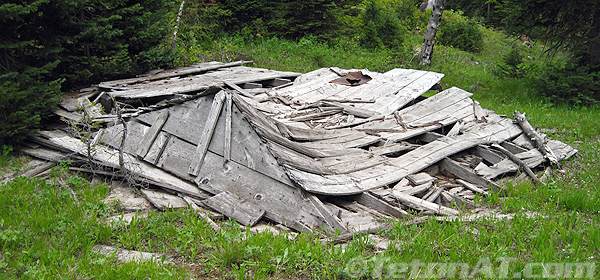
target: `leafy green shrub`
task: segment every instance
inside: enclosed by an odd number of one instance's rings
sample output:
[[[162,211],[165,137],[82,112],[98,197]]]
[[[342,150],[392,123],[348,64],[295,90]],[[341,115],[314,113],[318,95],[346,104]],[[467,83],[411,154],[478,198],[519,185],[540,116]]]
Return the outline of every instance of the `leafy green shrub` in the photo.
[[[540,92],[551,101],[561,103],[567,103],[571,105],[586,105],[596,103],[600,100],[600,71],[594,71],[588,67],[584,66],[567,65],[566,67],[552,66],[546,67],[537,81],[537,85]]]
[[[531,70],[531,66],[527,65],[523,60],[525,56],[519,48],[513,47],[510,52],[502,57],[502,63],[498,64],[494,72],[495,75],[500,77],[507,78],[522,78]]]
[[[446,11],[444,12],[439,31],[437,35],[437,39],[441,44],[454,47],[465,51],[474,52],[480,52],[483,46],[483,33],[480,26],[476,21],[463,16],[461,12]]]

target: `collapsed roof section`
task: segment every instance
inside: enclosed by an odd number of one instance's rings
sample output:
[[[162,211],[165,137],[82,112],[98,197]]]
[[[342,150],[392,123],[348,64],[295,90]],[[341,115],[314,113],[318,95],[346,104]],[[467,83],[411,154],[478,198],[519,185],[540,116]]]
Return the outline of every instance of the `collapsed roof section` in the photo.
[[[96,161],[115,168],[123,168],[166,190],[197,199],[198,204],[214,209],[249,226],[264,217],[300,231],[323,229],[343,232],[367,230],[383,226],[382,217],[404,218],[408,209],[443,215],[457,215],[459,211],[450,205],[473,206],[471,200],[476,194],[487,195],[490,189],[499,187],[491,180],[504,174],[542,165],[549,157],[542,151],[550,151],[557,161],[572,156],[577,150],[552,139],[536,149],[530,137],[525,137],[521,125],[483,108],[470,98],[472,94],[458,88],[450,88],[427,98],[422,95],[439,84],[442,74],[417,70],[395,69],[385,73],[377,73],[366,70],[319,69],[304,75],[213,62],[139,78],[101,83],[104,93],[92,95],[99,101],[104,100],[104,109],[121,108],[126,104],[134,109],[124,112],[104,114],[83,97],[85,115],[110,124],[96,135],[95,140],[105,145],[94,146],[95,153],[86,153],[87,145],[63,132],[43,132],[37,141],[85,156],[90,155]],[[60,115],[75,120],[82,117],[75,112],[73,102],[66,102]],[[360,72],[349,78],[349,84],[331,82],[352,72]],[[125,122],[119,121],[117,115],[131,117]],[[371,80],[360,81],[365,76]]]

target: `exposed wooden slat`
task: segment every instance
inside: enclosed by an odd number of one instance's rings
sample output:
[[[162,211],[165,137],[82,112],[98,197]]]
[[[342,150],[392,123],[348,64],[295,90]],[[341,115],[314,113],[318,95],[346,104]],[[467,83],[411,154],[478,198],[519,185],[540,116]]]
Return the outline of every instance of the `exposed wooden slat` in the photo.
[[[410,215],[405,211],[393,206],[384,201],[379,199],[368,193],[361,193],[350,198],[355,200],[359,203],[365,206],[373,209],[380,212],[387,214],[393,217],[404,219]]]
[[[392,194],[399,200],[411,208],[418,210],[432,211],[437,214],[444,215],[458,215],[461,213],[454,209],[443,206],[421,199],[405,193],[396,191],[392,191]]]
[[[225,92],[221,91],[216,95],[212,105],[211,110],[207,119],[206,120],[202,134],[196,150],[194,155],[196,155],[189,168],[188,173],[197,176],[202,165],[210,143],[212,138],[212,136],[222,109],[224,98],[225,100]]]
[[[203,204],[225,215],[226,216],[234,219],[244,226],[253,226],[264,216],[265,212],[257,206],[230,192],[226,191],[202,201]]]
[[[125,153],[125,169],[132,174],[150,180],[163,188],[189,195],[194,197],[203,198],[207,197],[206,193],[202,191],[192,184],[151,165]],[[49,137],[49,141],[64,149],[68,149],[81,155],[87,155],[87,146],[78,139],[73,138],[62,132],[54,131],[40,131],[44,136]],[[119,170],[118,157],[118,151],[101,145],[96,145],[92,154],[93,159],[101,162],[105,165]]]
[[[243,89],[234,83],[233,83],[229,81],[224,81],[225,84],[233,89],[237,91],[242,95],[247,97],[252,98],[255,96],[253,95],[247,91]]]
[[[161,130],[167,119],[169,115],[169,111],[165,110],[160,113],[157,117],[155,121],[152,125],[149,130],[147,130],[144,136],[139,144],[139,148],[136,154],[143,159],[145,157],[155,140]]]
[[[444,158],[440,163],[440,167],[449,172],[466,181],[481,187],[486,187],[490,185],[494,191],[497,191],[500,186],[478,175],[473,171],[462,166],[457,162],[449,158]]]
[[[232,119],[233,101],[230,93],[227,93],[226,98],[226,117],[225,126],[224,149],[224,158],[226,162],[231,160],[231,152],[232,130]]]
[[[338,231],[342,233],[348,233],[348,228],[343,224],[341,219],[337,216],[332,213],[323,203],[318,197],[312,194],[308,194],[308,197],[312,203],[319,212],[321,216],[332,229]]]
[[[162,211],[171,208],[183,208],[188,206],[186,202],[181,198],[177,196],[149,189],[140,189],[140,191],[144,196],[153,206]]]

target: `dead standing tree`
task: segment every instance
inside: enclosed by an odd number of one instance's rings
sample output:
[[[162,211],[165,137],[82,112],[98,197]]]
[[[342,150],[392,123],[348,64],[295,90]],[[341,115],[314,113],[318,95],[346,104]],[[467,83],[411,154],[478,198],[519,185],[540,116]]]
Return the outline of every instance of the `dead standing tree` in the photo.
[[[419,57],[420,57],[420,65],[428,65],[431,63],[431,59],[435,42],[435,37],[440,23],[443,10],[443,6],[446,0],[434,0],[433,3],[432,13],[430,18],[424,38],[424,43],[421,49]]]

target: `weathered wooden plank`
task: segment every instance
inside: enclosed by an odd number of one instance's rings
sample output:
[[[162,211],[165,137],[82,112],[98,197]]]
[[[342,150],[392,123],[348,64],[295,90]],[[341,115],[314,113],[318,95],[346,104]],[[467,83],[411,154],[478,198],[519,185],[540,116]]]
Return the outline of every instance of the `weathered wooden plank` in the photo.
[[[312,194],[308,194],[308,197],[314,206],[318,211],[321,215],[321,216],[325,221],[331,228],[331,229],[339,231],[341,233],[347,233],[348,229],[343,223],[341,219],[336,215],[331,212],[328,207],[324,205],[322,201],[316,196]]]
[[[412,174],[407,176],[406,178],[415,185],[419,185],[434,181],[437,179],[428,174],[423,172],[419,172],[421,173]]]
[[[486,146],[478,145],[476,148],[476,154],[482,158],[486,161],[492,164],[495,164],[500,162],[505,158],[491,150],[487,147]]]
[[[234,83],[233,83],[229,81],[224,81],[225,85],[226,85],[233,89],[237,91],[242,95],[253,99],[254,95],[243,89]]]
[[[320,162],[312,158],[280,145],[276,143],[269,143],[269,148],[280,164],[290,166],[300,170],[316,174],[336,174],[335,172]]]
[[[152,125],[149,130],[146,131],[143,137],[139,143],[139,148],[136,153],[139,157],[144,158],[147,154],[166,121],[169,115],[169,111],[165,110],[160,113]]]
[[[416,187],[402,189],[396,188],[394,186],[394,190],[397,191],[401,191],[404,193],[411,195],[416,195],[424,193],[428,191],[433,185],[433,181],[431,181],[415,186]]]
[[[181,68],[171,70],[163,71],[157,74],[149,76],[129,79],[119,80],[104,82],[100,83],[99,86],[102,89],[111,89],[118,86],[135,84],[147,81],[152,81],[170,78],[173,77],[189,75],[201,73],[225,67],[230,67],[244,64],[250,62],[246,61],[238,61],[230,63],[218,63],[212,62],[203,64],[199,64]]]
[[[224,98],[225,100],[225,92],[221,91],[216,95],[211,108],[209,115],[206,120],[201,137],[195,152],[196,156],[192,162],[189,168],[188,173],[197,176],[201,167],[203,163],[204,158],[208,150],[209,145],[211,141],[213,133],[217,124],[218,119],[222,109]]]
[[[229,92],[226,96],[226,117],[225,126],[224,149],[224,153],[223,151],[224,158],[226,162],[231,160],[231,153],[232,129],[233,101],[230,93]]]
[[[431,211],[437,214],[444,215],[458,215],[461,213],[454,209],[443,206],[421,199],[405,193],[396,191],[392,191],[392,195],[394,196],[404,204],[405,204],[409,207],[414,209],[419,210]]]
[[[438,83],[444,75],[442,74],[431,72],[426,72],[426,73],[406,86],[402,87],[400,90],[393,92],[393,95],[385,96],[382,98],[377,98],[375,104],[362,104],[356,107],[364,109],[376,111],[384,115],[390,114],[398,110],[427,91],[434,85]]]
[[[195,186],[168,173],[128,154],[124,154],[125,163],[124,168],[133,175],[135,175],[152,180],[156,184],[163,188],[189,195],[194,197],[203,198],[207,197],[206,193],[202,191]],[[40,131],[41,134],[49,138],[49,141],[56,145],[72,151],[81,155],[87,155],[87,146],[78,139],[69,136],[62,132],[54,131]],[[118,151],[109,148],[101,145],[96,145],[92,154],[93,159],[101,162],[107,166],[117,169],[119,169],[119,160]]]
[[[445,170],[466,181],[481,187],[487,187],[492,182],[478,175],[473,171],[462,166],[457,162],[449,158],[444,158],[440,163],[440,167]]]
[[[244,226],[254,226],[265,214],[265,210],[260,209],[258,206],[228,191],[225,191],[202,201],[203,204],[237,221]]]
[[[145,157],[144,158],[145,161],[155,165],[157,164],[163,153],[167,143],[172,135],[161,131],[156,138]]]
[[[407,212],[399,208],[393,206],[384,201],[379,199],[368,193],[362,193],[351,197],[351,199],[355,200],[359,203],[365,206],[375,210],[379,212],[387,214],[393,217],[404,219],[410,216]]]
[[[517,122],[521,127],[526,135],[534,142],[539,151],[541,151],[544,156],[550,160],[550,162],[560,167],[559,161],[553,151],[547,146],[544,138],[538,133],[535,130],[528,121],[525,115],[520,113],[519,111],[514,111],[514,117]]]
[[[555,153],[555,154],[559,160],[562,160],[567,159],[574,155],[578,153],[578,150],[569,145],[559,141],[555,140],[549,140],[547,144]]]
[[[140,191],[144,196],[153,206],[162,211],[171,208],[183,208],[188,206],[186,202],[181,198],[177,196],[149,189],[140,189]]]
[[[508,150],[505,148],[497,144],[492,144],[492,147],[499,150],[520,166],[534,181],[535,182],[539,184],[543,184],[543,183],[527,165],[526,163],[525,163]]]
[[[466,188],[474,192],[479,193],[485,196],[489,195],[489,192],[486,191],[482,189],[476,185],[461,179],[457,179],[457,182],[464,186]]]

